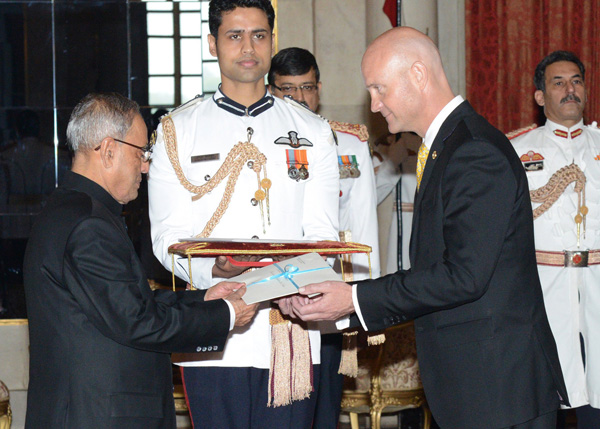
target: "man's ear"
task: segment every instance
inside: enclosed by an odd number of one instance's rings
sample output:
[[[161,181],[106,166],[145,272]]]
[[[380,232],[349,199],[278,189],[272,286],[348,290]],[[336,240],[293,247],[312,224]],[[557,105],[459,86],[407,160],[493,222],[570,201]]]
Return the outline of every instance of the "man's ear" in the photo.
[[[426,87],[428,80],[428,71],[426,66],[422,61],[417,61],[412,64],[410,71],[413,81],[421,91]]]
[[[320,97],[322,85],[323,84],[319,81],[318,83],[317,81],[317,90],[319,97]]]
[[[102,164],[105,169],[110,169],[113,165],[114,161],[114,157],[116,154],[116,141],[109,137],[105,137],[107,138],[103,139],[100,145],[100,149],[98,150],[99,154]]]
[[[536,102],[539,106],[543,106],[545,105],[544,92],[541,90],[536,90],[534,94],[534,98]]]
[[[207,39],[208,37],[209,50],[210,54],[214,57],[217,57],[217,48],[216,44],[217,42],[215,36],[211,35],[213,34],[208,34]]]

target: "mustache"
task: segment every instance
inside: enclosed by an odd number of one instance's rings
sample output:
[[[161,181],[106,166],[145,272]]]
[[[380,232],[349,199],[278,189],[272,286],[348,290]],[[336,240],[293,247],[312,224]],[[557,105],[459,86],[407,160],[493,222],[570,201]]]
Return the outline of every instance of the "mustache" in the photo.
[[[575,101],[579,103],[581,103],[581,99],[577,96],[574,94],[570,94],[560,100],[561,105],[562,104],[569,101]]]

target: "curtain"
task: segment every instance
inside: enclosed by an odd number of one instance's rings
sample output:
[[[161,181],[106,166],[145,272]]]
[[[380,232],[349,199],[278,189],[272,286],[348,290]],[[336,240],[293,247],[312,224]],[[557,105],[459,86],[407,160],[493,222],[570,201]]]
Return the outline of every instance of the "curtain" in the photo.
[[[388,17],[393,28],[398,25],[398,14],[401,2],[398,2],[398,0],[386,0],[383,7],[383,11]]]
[[[505,133],[534,123],[541,125],[546,121],[540,108],[535,102],[533,96],[535,89],[533,78],[535,67],[546,55],[555,50],[568,50],[574,52],[586,66],[586,84],[588,100],[584,114],[585,123],[600,119],[600,95],[598,91],[600,84],[600,0],[466,0],[465,6],[466,20],[466,76],[467,96],[474,108],[494,125]]]

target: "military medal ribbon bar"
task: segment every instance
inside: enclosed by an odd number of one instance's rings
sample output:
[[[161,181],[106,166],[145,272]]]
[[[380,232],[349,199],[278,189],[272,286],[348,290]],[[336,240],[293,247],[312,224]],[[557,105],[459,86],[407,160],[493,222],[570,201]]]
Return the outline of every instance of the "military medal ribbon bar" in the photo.
[[[306,180],[309,176],[308,167],[307,150],[302,150],[286,149],[286,155],[288,167],[288,176],[292,179],[297,181],[302,180]]]

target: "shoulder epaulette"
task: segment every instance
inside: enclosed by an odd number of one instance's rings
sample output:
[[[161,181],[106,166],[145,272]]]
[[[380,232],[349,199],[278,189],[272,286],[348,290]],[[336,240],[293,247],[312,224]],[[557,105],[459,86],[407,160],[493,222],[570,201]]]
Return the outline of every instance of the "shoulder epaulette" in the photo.
[[[288,104],[304,112],[311,114],[311,115],[320,119],[327,122],[327,119],[313,111],[307,106],[305,104],[298,102],[295,100],[290,96],[284,96],[283,100]]]
[[[537,128],[537,124],[533,123],[533,124],[507,133],[505,134],[508,139],[510,140],[527,133],[528,132],[536,128]]]
[[[169,118],[176,114],[180,113],[186,109],[195,105],[203,100],[203,95],[199,94],[192,99],[186,102],[175,108],[171,111],[161,116],[159,120],[164,125],[163,121],[167,118]],[[157,131],[156,129],[152,132],[149,143],[149,146],[152,147],[156,144],[157,136]]]
[[[167,116],[172,116],[176,114],[180,113],[190,107],[191,107],[204,100],[204,98],[203,94],[198,94],[200,95],[197,95],[192,99],[184,103],[170,111],[168,114],[164,115],[161,119]]]
[[[600,127],[598,125],[597,121],[593,121],[593,122],[587,125],[587,127],[594,129],[599,129]]]
[[[329,121],[331,128],[336,132],[341,132],[349,134],[356,136],[360,140],[364,142],[368,140],[369,134],[366,126],[362,124],[355,124],[343,122],[335,121]]]

